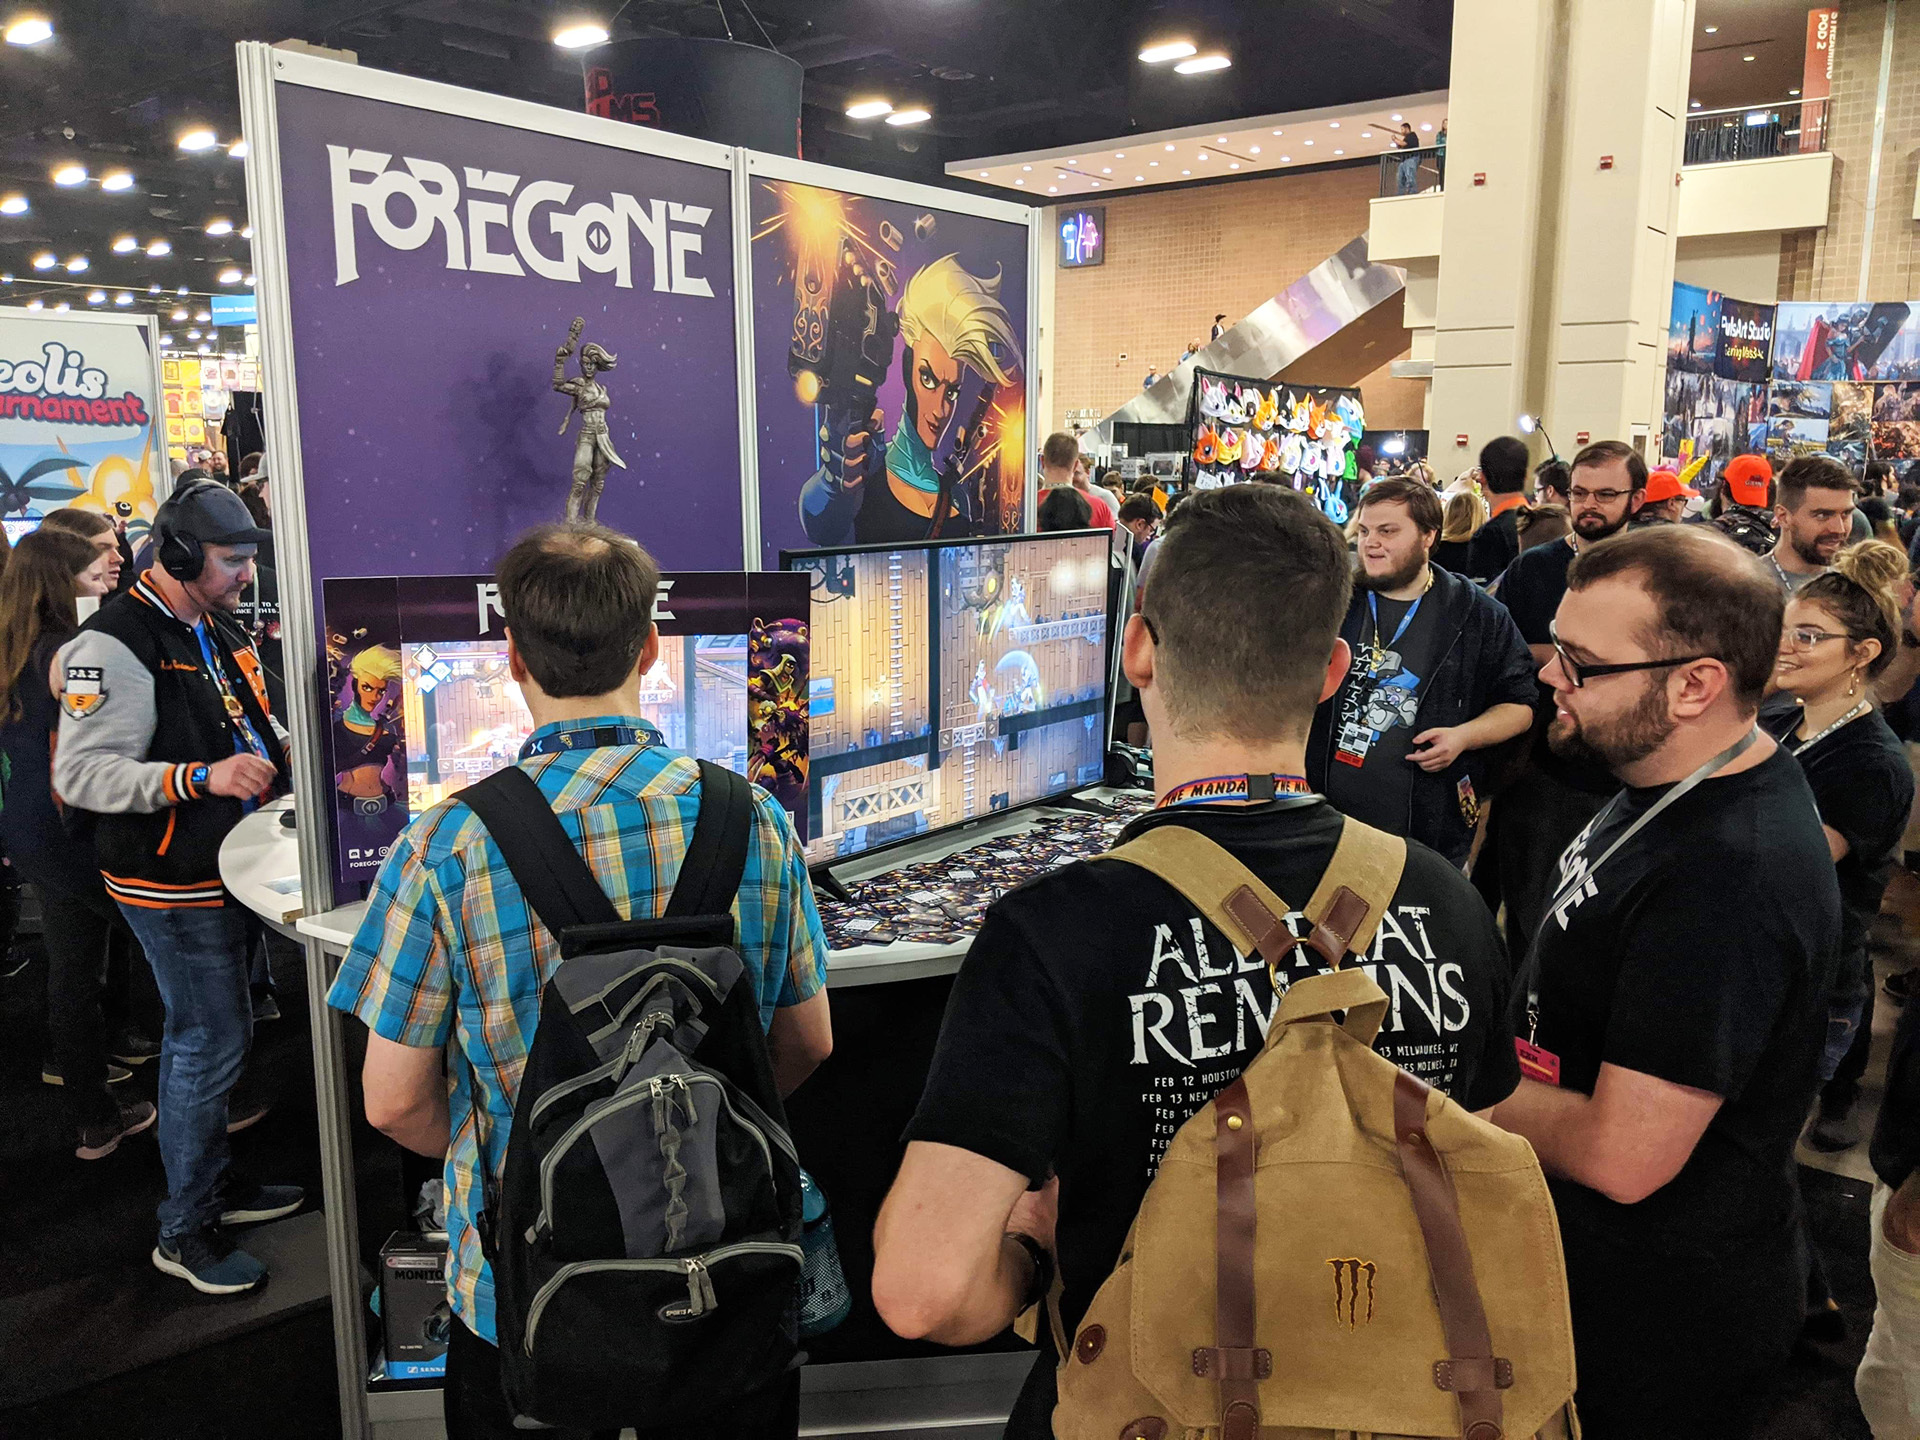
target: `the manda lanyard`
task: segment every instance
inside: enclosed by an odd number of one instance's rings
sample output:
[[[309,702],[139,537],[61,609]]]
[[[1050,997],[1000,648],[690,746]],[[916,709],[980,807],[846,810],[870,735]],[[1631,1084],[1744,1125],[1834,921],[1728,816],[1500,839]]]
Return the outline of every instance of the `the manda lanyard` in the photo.
[[[1740,740],[1710,759],[1663,795],[1615,839],[1599,858],[1561,883],[1542,915],[1529,949],[1524,978],[1527,1001],[1528,1047],[1532,1048],[1536,1037],[1539,1014],[1539,937],[1558,908],[1583,886],[1590,882],[1601,866],[1664,811],[1744,753],[1756,742],[1760,733],[1757,726],[1749,730]],[[1625,792],[1616,794],[1583,834],[1599,832]]]
[[[1302,776],[1272,774],[1209,777],[1176,786],[1160,801],[1157,809],[1224,801],[1268,801],[1279,795],[1310,795],[1314,793],[1308,781]]]
[[[522,745],[519,758],[524,759],[536,756],[617,746],[650,746],[661,743],[660,735],[648,727],[621,723],[581,728],[562,729],[552,734],[531,738]]]

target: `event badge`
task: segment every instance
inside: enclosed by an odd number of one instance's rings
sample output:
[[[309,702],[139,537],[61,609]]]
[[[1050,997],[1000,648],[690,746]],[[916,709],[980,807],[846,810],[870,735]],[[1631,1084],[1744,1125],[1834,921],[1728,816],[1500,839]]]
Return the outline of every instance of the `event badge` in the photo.
[[[1470,777],[1464,775],[1459,778],[1456,786],[1457,798],[1461,816],[1468,828],[1477,826],[1480,815],[1480,807]]]
[[[1559,1056],[1517,1036],[1514,1042],[1523,1077],[1541,1083],[1558,1087],[1560,1083],[1561,1065]]]

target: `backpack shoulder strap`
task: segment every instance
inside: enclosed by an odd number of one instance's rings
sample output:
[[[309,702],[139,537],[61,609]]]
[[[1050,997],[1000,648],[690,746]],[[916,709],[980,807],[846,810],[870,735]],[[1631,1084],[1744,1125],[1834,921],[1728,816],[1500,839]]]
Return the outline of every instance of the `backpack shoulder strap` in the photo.
[[[1296,943],[1283,921],[1291,907],[1221,845],[1184,826],[1160,826],[1106,855],[1121,860],[1156,874],[1179,891],[1244,952],[1260,954],[1271,965],[1279,965]],[[1314,926],[1305,942],[1332,968],[1339,968],[1348,952],[1364,948],[1371,940],[1398,884],[1405,857],[1405,841],[1348,818],[1333,857],[1304,913]]]
[[[618,924],[622,919],[583,859],[534,779],[517,765],[509,765],[460,792],[458,798],[477,815],[499,848],[531,909],[556,937],[567,927],[586,924]]]
[[[751,838],[754,799],[751,785],[735,772],[701,759],[699,813],[664,919],[729,914],[743,879]]]

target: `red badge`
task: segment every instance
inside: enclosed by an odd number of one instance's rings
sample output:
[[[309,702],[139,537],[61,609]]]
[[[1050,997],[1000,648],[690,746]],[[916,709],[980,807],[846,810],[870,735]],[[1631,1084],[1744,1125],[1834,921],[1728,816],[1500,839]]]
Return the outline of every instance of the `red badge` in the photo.
[[[1557,1087],[1560,1083],[1561,1064],[1559,1056],[1516,1036],[1515,1047],[1524,1078]]]

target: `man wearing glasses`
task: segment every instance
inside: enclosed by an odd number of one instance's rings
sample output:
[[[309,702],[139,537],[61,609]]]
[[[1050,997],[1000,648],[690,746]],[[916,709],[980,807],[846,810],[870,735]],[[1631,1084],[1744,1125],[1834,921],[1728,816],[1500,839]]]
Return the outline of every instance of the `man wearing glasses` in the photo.
[[[1783,600],[1766,563],[1701,527],[1654,526],[1581,550],[1550,631],[1553,658],[1542,671],[1556,702],[1548,740],[1556,753],[1606,766],[1624,786],[1563,853],[1533,955],[1516,988],[1528,997],[1518,1045],[1526,1078],[1494,1118],[1531,1141],[1553,1188],[1568,1268],[1584,1433],[1593,1438],[1740,1433],[1738,1399],[1788,1358],[1804,1322],[1807,1258],[1794,1181],[1793,1144],[1815,1089],[1840,928],[1840,897],[1822,826],[1800,766],[1755,724],[1759,700],[1776,662]]]
[[[1537,926],[1551,882],[1553,861],[1618,786],[1603,765],[1553,754],[1546,744],[1546,730],[1554,715],[1553,690],[1542,682],[1535,710],[1532,763],[1493,803],[1489,849],[1497,869],[1499,895],[1506,907],[1506,936],[1512,961],[1520,964]],[[1622,442],[1604,441],[1587,446],[1575,456],[1570,469],[1569,508],[1573,529],[1564,540],[1525,550],[1506,568],[1496,595],[1507,606],[1538,666],[1552,659],[1549,627],[1567,588],[1568,570],[1578,552],[1624,529],[1641,504],[1649,475],[1643,458]]]

